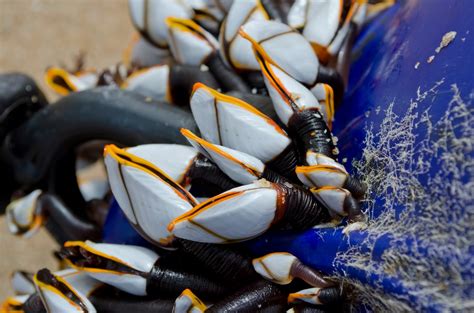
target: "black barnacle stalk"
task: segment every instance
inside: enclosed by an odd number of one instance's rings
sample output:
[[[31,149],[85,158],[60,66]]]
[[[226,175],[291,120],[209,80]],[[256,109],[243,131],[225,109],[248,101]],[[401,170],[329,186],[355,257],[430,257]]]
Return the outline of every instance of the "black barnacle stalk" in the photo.
[[[180,250],[191,258],[192,262],[196,264],[200,268],[206,270],[209,275],[218,280],[228,285],[241,285],[256,278],[256,274],[253,268],[250,258],[243,253],[235,249],[228,247],[224,247],[211,244],[203,243],[177,238],[176,240]]]
[[[185,288],[191,288],[201,295],[205,298],[213,298],[221,296],[225,293],[225,288],[222,286],[204,276],[191,273],[178,271],[161,267],[159,263],[154,265],[147,278],[147,294],[178,296]]]
[[[315,225],[328,222],[330,219],[327,209],[305,189],[294,185],[289,186],[285,184],[274,184],[279,191],[279,200],[281,204],[281,208],[284,212],[282,220],[289,224],[294,229],[306,229]]]
[[[288,130],[297,143],[300,153],[304,157],[309,152],[322,154],[334,158],[336,157],[337,153],[336,147],[335,147],[331,133],[319,110],[315,109],[307,109],[293,114],[288,123]]]
[[[288,294],[283,287],[279,286],[264,280],[257,280],[257,281],[243,288],[224,298],[220,301],[216,303],[206,311],[210,313],[217,312],[221,313],[226,312],[259,312],[269,308],[275,311],[284,311],[287,307],[287,296]]]
[[[88,297],[88,298],[97,310],[98,312],[111,313],[121,313],[136,312],[145,313],[168,312],[172,311],[175,299],[144,297],[140,297],[127,294],[109,286],[105,286],[92,292]]]
[[[194,160],[187,174],[187,175],[191,180],[200,179],[217,186],[223,191],[231,189],[236,187],[239,185],[233,181],[220,170],[215,164],[202,154],[199,154]]]
[[[298,163],[299,158],[296,149],[292,143],[273,159],[266,163],[270,167],[283,176],[291,180],[295,181],[296,179],[295,173],[295,169]]]

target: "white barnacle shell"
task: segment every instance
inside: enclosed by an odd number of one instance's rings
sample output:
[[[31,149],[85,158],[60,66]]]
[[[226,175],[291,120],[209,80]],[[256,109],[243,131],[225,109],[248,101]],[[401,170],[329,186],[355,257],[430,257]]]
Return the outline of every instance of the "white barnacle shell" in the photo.
[[[201,313],[206,311],[207,307],[190,289],[185,289],[175,301],[173,309],[173,313]]]
[[[82,294],[87,297],[88,296],[99,287],[103,285],[102,282],[93,278],[86,272],[71,268],[66,269],[54,272],[54,275],[63,278],[71,286]]]
[[[3,302],[4,303],[0,303],[0,306],[3,311],[1,312],[17,312],[18,307],[20,307],[28,300],[30,296],[29,294],[24,294],[26,295],[21,295],[11,296],[7,297]]]
[[[25,294],[29,295],[35,292],[35,287],[33,281],[33,274],[22,271],[14,271],[11,277],[11,285],[16,295],[17,294],[23,295]]]
[[[87,298],[87,296],[77,289],[64,278],[58,275],[53,274],[48,271],[47,275],[51,275],[55,281],[62,285],[62,288],[58,288],[55,284],[43,280],[44,272],[46,270],[40,270],[34,277],[35,286],[47,311],[52,313],[73,312],[86,312],[95,313],[96,309]],[[64,293],[64,287],[68,291]]]
[[[42,191],[38,189],[25,196],[12,201],[6,208],[6,216],[8,228],[11,233],[27,237],[33,234],[39,229],[43,222],[43,216],[37,212],[38,200],[42,193]]]
[[[267,20],[270,18],[259,0],[245,0],[243,1],[234,1],[227,15],[222,24],[219,39],[220,47],[220,51],[223,58],[231,66],[240,70],[258,70],[259,68],[253,52],[251,43],[244,39],[239,33],[240,27],[248,22],[262,20]]]
[[[341,168],[342,165],[338,166],[331,164],[316,164],[318,165],[304,166],[300,166],[296,168],[296,172],[297,176],[302,183],[309,187],[322,187],[326,186],[339,187],[343,187],[349,175],[348,174],[343,167]],[[336,163],[335,161],[332,162]]]
[[[296,0],[288,14],[288,22],[291,27],[298,28],[303,28],[302,34],[311,42],[324,47],[327,47],[335,36],[341,21],[343,8],[343,2],[338,0],[334,1],[328,0],[323,1],[319,0]]]
[[[257,52],[257,58],[259,62],[267,89],[271,98],[276,112],[282,122],[286,125],[294,113],[307,109],[314,108],[322,111],[324,108],[320,104],[311,91],[309,90],[303,85],[268,60],[268,56],[262,55]],[[324,111],[324,115],[328,121],[328,119],[332,120],[332,116],[328,116]]]
[[[171,96],[169,93],[169,72],[170,70],[168,65],[158,65],[142,69],[134,72],[122,83],[121,88],[134,91],[144,96],[152,97],[155,99],[164,100],[170,102],[172,101]]]
[[[235,188],[214,197],[200,204],[190,211],[175,219],[169,226],[169,230],[177,237],[199,242],[212,243],[229,243],[248,240],[257,236],[265,232],[272,224],[278,215],[277,201],[278,193],[271,185],[267,186],[261,186],[256,183]]]
[[[281,153],[290,145],[291,141],[284,130],[279,127],[273,120],[259,111],[249,104],[239,99],[219,93],[219,92],[202,84],[198,83],[194,87],[190,103],[192,112],[196,122],[204,139],[212,143],[220,145],[239,151],[243,152],[255,157],[263,162],[267,162],[275,158]]]
[[[212,35],[192,20],[188,19],[183,19],[172,17],[168,17],[166,21],[169,33],[168,40],[171,51],[175,59],[178,62],[182,64],[193,65],[202,65],[211,54],[218,50],[218,42]]]
[[[312,288],[305,289],[298,291],[299,292],[289,294],[288,298],[288,302],[291,303],[301,301],[315,305],[319,305],[322,304],[319,298],[319,295],[322,289],[323,288],[314,287]]]
[[[85,272],[93,278],[102,282],[113,286],[128,293],[142,296],[147,294],[146,291],[147,282],[145,277],[136,273],[139,272],[146,274],[150,272],[159,257],[155,252],[146,248],[137,246],[115,244],[95,243],[90,241],[80,242],[66,242],[64,247],[68,248],[73,247],[79,247],[100,258],[120,264],[124,270],[120,272],[113,270],[88,266],[81,266],[68,261],[69,265],[76,269]]]
[[[162,48],[167,46],[167,42],[168,36],[167,27],[165,22],[166,18],[171,16],[181,18],[192,18],[194,14],[191,6],[184,2],[179,0],[129,0],[129,10],[132,21],[136,29],[148,40],[155,45]]]
[[[311,192],[319,199],[324,206],[337,214],[343,216],[347,215],[345,208],[345,202],[347,197],[352,197],[351,193],[347,190],[343,188],[329,186],[325,186],[321,188],[310,188]]]
[[[128,152],[151,163],[155,166],[160,169],[176,182],[182,186],[185,187],[187,172],[197,156],[199,152],[195,149],[189,146],[174,144],[146,144],[124,149]]]
[[[107,145],[104,152],[105,163],[112,191],[121,208],[132,225],[150,241],[161,246],[171,245],[172,237],[166,227],[173,219],[194,207],[197,203],[193,196],[162,170],[150,162],[128,152],[113,145]]]
[[[262,277],[275,283],[283,285],[288,284],[293,280],[293,276],[291,274],[291,270],[293,263],[298,259],[290,253],[284,252],[274,252],[261,257],[257,258],[252,261],[254,268]]]
[[[246,24],[241,27],[240,34],[252,43],[253,47],[259,54],[264,56],[267,61],[275,65],[292,77],[305,85],[312,86],[316,83],[319,69],[319,61],[313,49],[307,40],[299,33],[287,25],[276,21],[254,21]]]
[[[228,176],[235,181],[242,184],[249,184],[260,178],[266,166],[258,159],[248,154],[222,146],[211,143],[197,136],[187,129],[182,129],[181,132],[196,149],[211,160]]]

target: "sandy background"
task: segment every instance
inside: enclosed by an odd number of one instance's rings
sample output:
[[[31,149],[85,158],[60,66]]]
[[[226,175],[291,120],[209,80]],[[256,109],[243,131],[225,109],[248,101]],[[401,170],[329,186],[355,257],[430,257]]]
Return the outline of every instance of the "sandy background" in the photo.
[[[48,89],[43,80],[44,71],[47,66],[63,64],[70,66],[74,65],[74,58],[82,51],[86,52],[86,65],[98,68],[102,68],[115,63],[121,59],[123,50],[132,37],[133,31],[128,15],[127,0],[0,0],[0,72],[17,71],[29,74],[38,82],[50,101],[59,97]],[[43,267],[56,268],[56,263],[52,256],[52,252],[56,245],[44,230],[30,239],[16,238],[8,233],[4,218],[0,216],[0,301],[12,293],[8,281],[11,270],[18,269],[34,271]]]

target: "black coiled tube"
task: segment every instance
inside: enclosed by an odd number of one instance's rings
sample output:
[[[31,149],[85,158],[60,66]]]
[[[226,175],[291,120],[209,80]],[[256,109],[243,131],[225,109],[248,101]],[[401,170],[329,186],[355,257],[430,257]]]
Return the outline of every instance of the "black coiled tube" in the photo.
[[[206,64],[216,79],[221,85],[224,91],[234,90],[242,92],[251,93],[250,87],[246,84],[244,80],[225,64],[217,52],[209,56],[206,62]]]
[[[75,214],[74,211],[67,207],[57,196],[47,193],[40,196],[39,202],[46,216],[53,220],[64,233],[67,240],[100,240],[101,236],[101,230],[99,226],[84,218]]]
[[[288,123],[290,133],[296,140],[302,156],[306,155],[306,151],[312,151],[316,153],[320,153],[332,158],[335,158],[334,153],[335,146],[332,140],[331,132],[318,109],[307,109],[294,114],[290,119]]]
[[[177,271],[173,269],[162,268],[159,264],[158,261],[147,276],[147,294],[151,296],[161,296],[166,295],[172,297],[176,297],[184,290],[188,288],[205,299],[215,299],[215,298],[223,295],[225,291],[224,287],[204,276],[182,271]]]
[[[247,286],[228,296],[216,303],[205,312],[210,313],[218,312],[220,313],[229,312],[258,312],[272,306],[279,305],[286,306],[287,298],[287,294],[282,287],[274,284],[265,280],[259,280],[254,283]]]
[[[242,284],[255,278],[256,276],[253,266],[250,259],[242,254],[228,247],[196,242],[182,239],[178,239],[179,245],[182,251],[187,254],[196,262],[199,267],[204,269],[215,278],[226,283],[230,283],[234,285],[238,284]]]
[[[240,186],[232,180],[219,169],[219,167],[203,155],[198,155],[193,164],[189,170],[188,175],[191,179],[201,179],[213,184],[219,187],[224,191]]]
[[[329,221],[330,217],[327,209],[322,205],[318,201],[312,194],[305,189],[294,186],[289,187],[285,185],[278,185],[284,193],[286,209],[284,219],[294,229],[303,230],[318,224],[324,223]]]
[[[298,159],[297,154],[292,144],[291,144],[277,156],[272,160],[266,163],[270,168],[287,178],[292,180],[297,181],[296,175],[295,173],[295,169],[298,163]]]

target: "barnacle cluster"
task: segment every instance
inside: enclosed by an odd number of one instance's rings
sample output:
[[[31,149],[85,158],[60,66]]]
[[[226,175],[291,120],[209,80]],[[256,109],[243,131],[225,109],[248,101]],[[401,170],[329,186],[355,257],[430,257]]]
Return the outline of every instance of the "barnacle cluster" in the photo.
[[[56,223],[55,230],[67,239],[57,254],[67,269],[54,272],[44,268],[35,273],[16,272],[11,278],[17,296],[7,299],[2,309],[7,312],[18,310],[28,312],[128,312],[132,311],[147,312],[279,312],[288,310],[314,312],[342,309],[345,304],[345,291],[339,280],[330,279],[286,251],[260,255],[251,254],[242,243],[257,238],[269,230],[306,230],[320,224],[347,225],[345,233],[366,227],[366,217],[360,206],[366,194],[366,184],[351,176],[337,159],[337,143],[331,132],[335,112],[344,92],[344,79],[341,74],[348,65],[339,55],[347,53],[360,26],[381,7],[364,0],[290,1],[227,1],[129,0],[131,18],[140,36],[122,63],[104,70],[49,68],[46,74],[48,84],[67,99],[79,99],[82,94],[106,102],[117,96],[137,99],[144,106],[153,101],[167,102],[179,107],[170,109],[170,120],[160,121],[166,125],[187,114],[190,122],[175,129],[163,131],[163,138],[174,136],[191,145],[156,143],[143,144],[142,138],[104,145],[103,155],[110,191],[92,192],[103,196],[88,201],[89,216],[70,209],[71,201],[49,191],[44,184],[35,190],[29,186],[23,186],[24,195],[13,200],[6,211],[10,232],[28,236],[48,221]],[[103,223],[112,195],[138,236],[146,240],[144,246],[102,242]],[[92,138],[89,132],[70,131],[75,140],[107,138],[115,130],[84,120],[103,132]],[[120,115],[109,118],[121,121]]]

